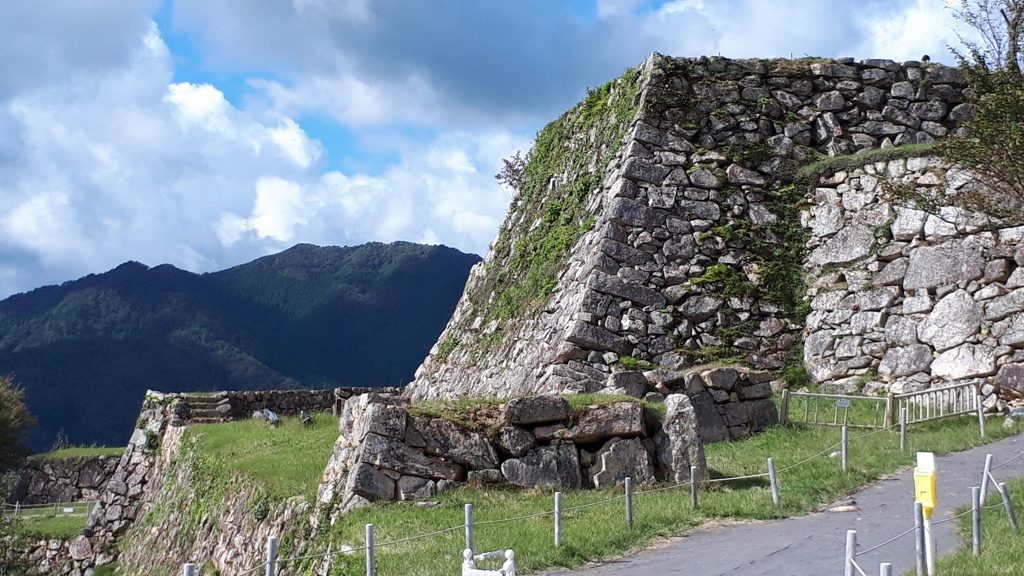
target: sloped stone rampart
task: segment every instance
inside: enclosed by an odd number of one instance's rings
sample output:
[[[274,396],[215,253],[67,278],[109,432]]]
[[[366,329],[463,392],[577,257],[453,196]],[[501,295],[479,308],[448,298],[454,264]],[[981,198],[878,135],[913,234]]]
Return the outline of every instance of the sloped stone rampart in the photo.
[[[1024,371],[1024,279],[1024,228],[1002,228],[982,216],[947,207],[933,214],[888,202],[882,188],[882,182],[912,186],[924,195],[941,196],[978,184],[968,173],[944,165],[941,159],[926,157],[879,162],[835,173],[816,182],[814,205],[804,214],[812,233],[811,254],[830,253],[834,239],[852,228],[866,229],[870,234],[868,250],[854,258],[811,258],[808,262],[810,313],[806,320],[805,362],[813,379],[841,392],[910,392],[957,383],[975,383],[985,396],[987,408],[1001,407],[996,392],[1002,389],[1020,396],[1023,391],[1016,375]]]
[[[819,154],[837,155],[893,145],[929,143],[957,130],[957,123],[969,114],[962,71],[942,66],[884,60],[841,60],[825,62],[666,58],[655,54],[639,68],[645,80],[637,113],[616,157],[604,170],[604,181],[590,193],[589,208],[595,222],[574,247],[543,310],[508,327],[492,317],[485,303],[493,303],[496,295],[483,293],[496,266],[491,255],[475,269],[453,318],[405,393],[412,399],[471,395],[489,397],[597,391],[609,387],[625,356],[676,370],[700,363],[700,351],[712,349],[744,358],[756,368],[780,368],[802,335],[803,324],[784,303],[771,299],[763,256],[751,248],[752,241],[784,245],[773,225],[781,221],[774,188],[792,179],[792,164]],[[820,214],[810,223],[819,239],[807,257],[810,267],[850,267],[873,255],[876,227],[885,224],[889,216],[878,209],[871,192],[857,189],[836,202],[815,198]],[[856,319],[858,330],[873,331],[890,304],[882,302]],[[513,239],[529,226],[513,208],[502,232]],[[910,277],[927,284],[939,282],[915,262],[908,263]],[[722,282],[730,279],[755,286],[754,291],[724,291]],[[856,222],[845,221],[850,210],[864,215]]]

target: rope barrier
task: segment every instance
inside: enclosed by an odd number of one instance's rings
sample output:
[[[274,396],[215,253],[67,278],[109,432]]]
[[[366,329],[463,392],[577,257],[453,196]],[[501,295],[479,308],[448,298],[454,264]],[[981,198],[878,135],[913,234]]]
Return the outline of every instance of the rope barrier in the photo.
[[[375,544],[375,549],[464,529],[467,524],[461,524],[456,526],[428,533]],[[368,549],[365,546],[317,554],[279,559],[278,563],[283,563],[322,558],[343,554],[350,554]],[[842,445],[841,440],[804,459],[780,469],[777,474],[784,473],[825,455]],[[511,522],[554,514],[553,509],[540,512],[504,519],[474,522],[474,526],[491,525]],[[624,493],[600,501],[564,508],[562,514],[574,511],[602,505],[626,498]],[[704,481],[709,484],[769,477],[768,472],[723,478],[711,479]],[[633,492],[633,496],[666,491],[691,486],[693,479],[682,483]],[[861,551],[860,554],[869,553],[893,542],[913,532],[914,527],[894,537],[871,548]],[[882,427],[867,433],[850,438],[851,443],[885,431],[896,429],[895,425]],[[1023,450],[1003,463],[993,466],[993,470],[1007,465],[1024,456]],[[939,524],[952,521],[971,513],[971,509],[955,516],[932,523]],[[267,566],[265,562],[239,575],[244,576]],[[1003,507],[1002,502],[982,507],[990,508]]]

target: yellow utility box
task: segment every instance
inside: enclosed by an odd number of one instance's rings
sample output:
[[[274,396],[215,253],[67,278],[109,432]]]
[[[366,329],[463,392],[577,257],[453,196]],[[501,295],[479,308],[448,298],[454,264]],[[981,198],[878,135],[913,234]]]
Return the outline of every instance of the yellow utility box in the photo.
[[[937,506],[936,485],[936,473],[934,469],[923,469],[915,466],[914,475],[916,501],[922,503],[923,514],[926,519],[930,518],[933,510]]]

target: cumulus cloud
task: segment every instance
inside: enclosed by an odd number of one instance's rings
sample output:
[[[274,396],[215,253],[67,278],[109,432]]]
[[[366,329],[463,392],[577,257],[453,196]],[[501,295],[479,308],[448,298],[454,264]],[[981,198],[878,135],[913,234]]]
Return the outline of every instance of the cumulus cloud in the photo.
[[[400,240],[440,243],[483,254],[498,229],[510,196],[492,177],[515,150],[528,148],[534,131],[577,102],[589,88],[612,79],[653,51],[682,56],[722,54],[729,57],[838,56],[942,59],[944,45],[956,39],[940,0],[863,0],[853,11],[845,0],[598,0],[569,3],[536,0],[450,3],[442,9],[418,0],[280,0],[128,0],[121,2],[83,0],[69,3],[0,3],[5,32],[0,38],[0,296],[110,268],[129,259],[208,272],[302,243],[339,244]],[[312,120],[344,130],[347,148],[332,148],[310,135]],[[327,161],[340,157],[374,171],[341,171]]]

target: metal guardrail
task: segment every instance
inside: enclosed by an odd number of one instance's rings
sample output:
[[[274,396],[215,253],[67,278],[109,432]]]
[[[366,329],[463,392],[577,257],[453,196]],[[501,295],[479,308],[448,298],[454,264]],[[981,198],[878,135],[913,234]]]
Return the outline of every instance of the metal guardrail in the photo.
[[[948,417],[977,413],[982,401],[978,387],[972,383],[948,386],[892,396],[893,402],[887,419],[891,426],[896,414],[899,414],[901,409],[906,408],[908,413],[907,424],[937,420]]]
[[[77,501],[75,502],[61,502],[38,504],[23,504],[19,502],[13,504],[4,502],[2,510],[4,516],[11,515],[15,517],[26,517],[51,515],[56,516],[60,514],[67,515],[76,515],[80,514],[89,515],[99,502],[97,501]]]
[[[780,421],[815,426],[847,426],[851,428],[883,428],[889,425],[887,418],[891,411],[892,401],[890,397],[857,396],[837,394],[798,392],[782,390]],[[856,408],[864,404],[866,408]]]
[[[919,423],[950,417],[977,413],[982,401],[977,384],[968,383],[882,397],[783,391],[780,414],[780,421],[815,426],[847,426],[851,428],[882,428],[894,426],[902,409],[907,409],[907,424]]]

